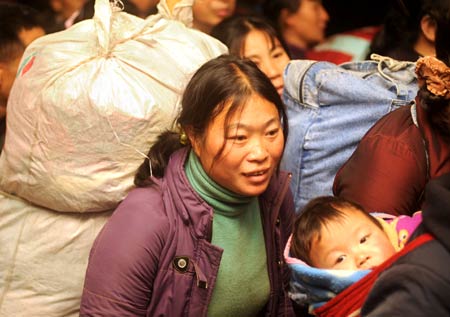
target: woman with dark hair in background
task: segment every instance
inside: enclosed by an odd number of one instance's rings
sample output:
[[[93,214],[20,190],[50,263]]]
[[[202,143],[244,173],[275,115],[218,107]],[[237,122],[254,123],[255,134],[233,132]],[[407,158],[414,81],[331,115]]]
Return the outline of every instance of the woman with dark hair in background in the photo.
[[[277,29],[282,36],[288,47],[290,55],[292,59],[301,59],[305,58],[305,53],[315,45],[321,42],[325,39],[325,33],[329,18],[328,12],[323,5],[321,0],[268,0],[264,5],[264,15],[270,20],[274,22]]]
[[[435,41],[436,21],[448,5],[448,0],[397,0],[392,2],[391,7],[386,16],[381,29],[373,38],[367,58],[373,53],[393,58],[398,60],[411,61],[415,62],[421,56],[435,55]]]
[[[262,17],[250,16],[235,16],[226,19],[214,27],[211,33],[212,36],[218,39],[228,47],[230,54],[246,59],[252,60],[269,78],[281,96],[284,87],[283,74],[284,70],[290,59],[284,42],[282,38],[269,22]]]
[[[213,27],[225,19],[233,15],[235,11],[236,5],[236,0],[195,0],[192,5],[193,23],[193,28],[194,28],[210,35],[210,33]]]

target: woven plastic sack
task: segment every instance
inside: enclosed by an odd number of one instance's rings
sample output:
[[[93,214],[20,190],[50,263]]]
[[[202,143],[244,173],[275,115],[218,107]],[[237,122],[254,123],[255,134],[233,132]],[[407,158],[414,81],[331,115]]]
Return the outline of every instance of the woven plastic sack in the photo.
[[[179,107],[181,95],[191,75],[204,62],[226,51],[224,46],[209,36],[185,27],[178,19],[189,25],[192,21],[191,0],[184,0],[169,7],[165,0],[161,0],[159,6],[160,13],[143,20],[120,11],[105,0],[97,0],[94,19],[81,22],[68,30],[38,39],[25,52],[8,104],[6,143],[0,158],[0,317],[19,316],[47,317],[52,316],[74,317],[78,315],[89,251],[95,238],[118,203],[132,186],[132,181],[136,168],[143,160],[142,153],[146,153],[159,132],[171,127]]]
[[[181,93],[194,71],[207,60],[226,52],[225,46],[206,34],[189,28],[173,17],[183,18],[190,25],[192,16],[189,12],[192,1],[180,1],[171,12],[163,0],[159,5],[160,13],[144,20],[121,11],[107,0],[96,0],[94,19],[80,22],[69,29],[42,37],[31,44],[26,50],[8,102],[7,133],[4,147],[0,161],[0,189],[38,205],[58,211],[75,212],[103,211],[113,208],[123,199],[131,187],[136,170],[157,135],[163,130],[171,127],[179,109]]]

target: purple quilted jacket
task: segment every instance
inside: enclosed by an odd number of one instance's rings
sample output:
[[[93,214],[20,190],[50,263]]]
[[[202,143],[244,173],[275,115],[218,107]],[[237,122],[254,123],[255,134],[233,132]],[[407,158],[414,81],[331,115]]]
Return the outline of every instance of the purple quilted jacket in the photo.
[[[82,298],[80,316],[206,316],[208,307],[214,287],[223,250],[211,244],[213,209],[203,201],[190,185],[186,177],[183,166],[188,151],[183,149],[172,155],[166,175],[151,187],[134,189],[118,207],[95,241],[91,251]],[[289,278],[289,270],[283,259],[282,252],[290,232],[294,213],[293,201],[289,189],[289,176],[282,172],[274,178],[266,191],[260,198],[260,202],[266,247],[271,288],[270,299],[262,316],[294,316],[292,306],[287,294]]]

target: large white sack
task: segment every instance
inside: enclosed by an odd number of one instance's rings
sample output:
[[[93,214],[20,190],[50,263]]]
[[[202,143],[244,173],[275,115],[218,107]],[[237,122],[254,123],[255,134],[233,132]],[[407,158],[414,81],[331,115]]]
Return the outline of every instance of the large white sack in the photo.
[[[7,129],[5,144],[0,160],[0,189],[41,206],[58,211],[79,212],[101,211],[113,208],[121,201],[132,186],[133,176],[143,157],[139,152],[146,153],[157,135],[164,129],[171,127],[179,109],[181,94],[187,82],[195,70],[206,61],[225,52],[226,48],[216,40],[201,32],[188,28],[183,23],[164,17],[169,11],[163,0],[159,7],[163,13],[143,19],[111,9],[108,0],[97,0],[94,19],[81,22],[67,30],[42,37],[31,44],[26,50],[8,102]],[[185,18],[190,16],[189,12],[192,1],[181,1],[175,8],[178,15]]]
[[[80,213],[62,213],[32,205],[14,196],[8,196],[0,191],[0,316],[5,317],[27,316],[40,317],[74,317],[79,315],[80,300],[84,282],[84,276],[88,260],[88,256],[92,243],[112,212]]]

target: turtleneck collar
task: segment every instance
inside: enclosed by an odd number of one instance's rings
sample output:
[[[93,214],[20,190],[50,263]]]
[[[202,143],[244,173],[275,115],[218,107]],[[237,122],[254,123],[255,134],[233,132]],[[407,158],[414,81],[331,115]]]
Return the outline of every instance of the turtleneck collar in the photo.
[[[218,184],[207,175],[199,159],[192,149],[191,150],[185,166],[186,175],[193,188],[200,196],[207,203],[213,208],[215,213],[221,214],[225,216],[236,216],[247,210],[252,203],[258,198],[256,197],[250,197],[237,194],[229,190]]]

